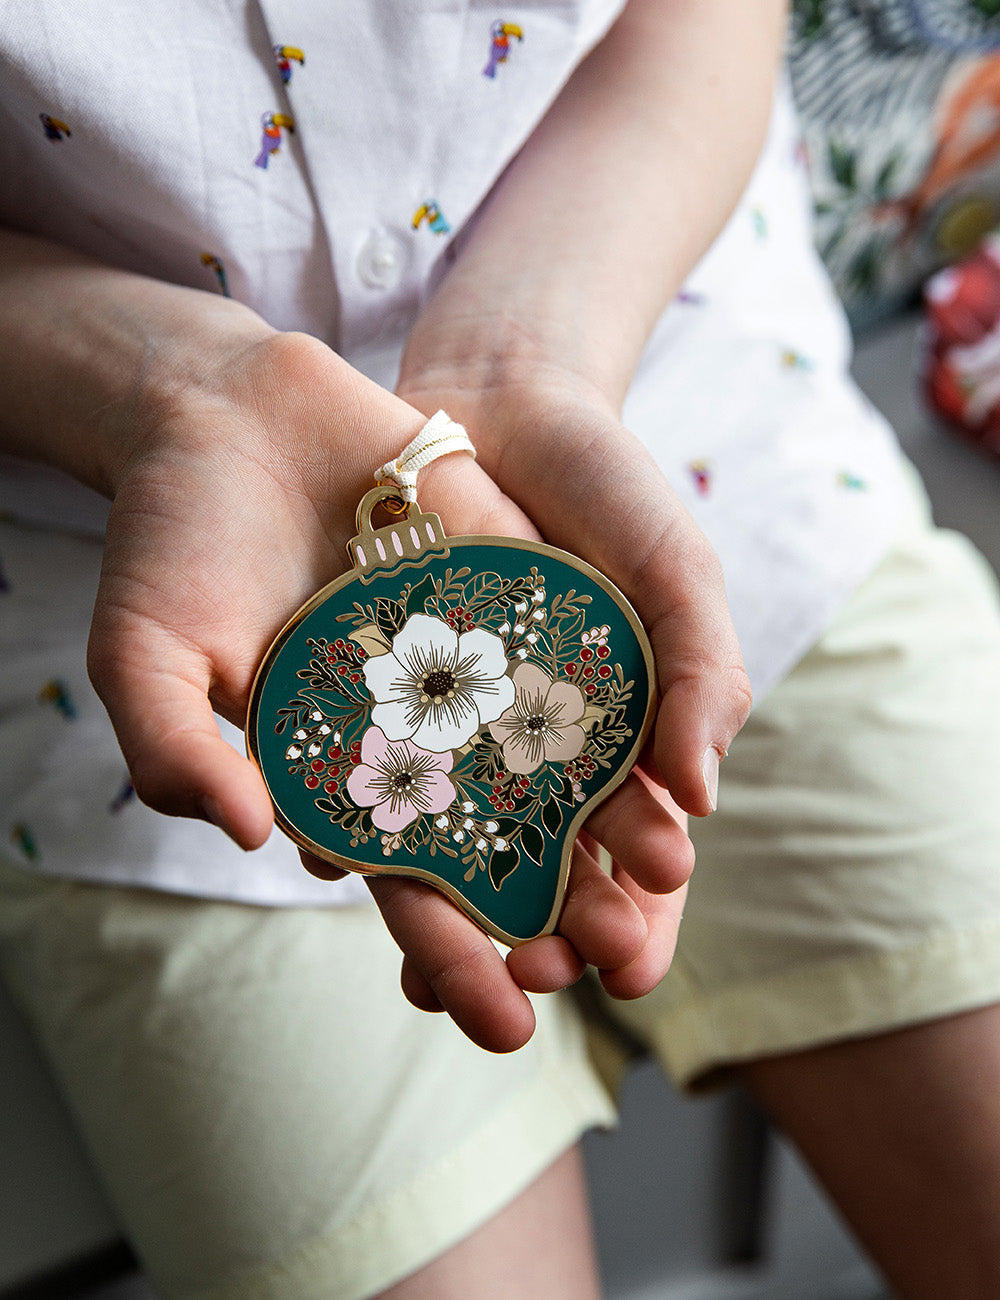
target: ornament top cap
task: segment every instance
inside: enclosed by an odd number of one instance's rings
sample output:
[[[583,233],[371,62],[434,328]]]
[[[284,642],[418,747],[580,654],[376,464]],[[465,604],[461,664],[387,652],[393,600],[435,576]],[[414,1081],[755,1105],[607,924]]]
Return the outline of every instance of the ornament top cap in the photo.
[[[348,555],[362,583],[367,583],[380,576],[387,576],[407,567],[418,567],[432,556],[448,556],[450,547],[440,519],[436,514],[422,512],[416,501],[408,502],[403,499],[397,487],[391,484],[381,484],[366,493],[359,503],[356,518],[357,535],[347,543]],[[391,523],[377,529],[372,526],[371,517],[374,510],[380,505],[397,518]]]

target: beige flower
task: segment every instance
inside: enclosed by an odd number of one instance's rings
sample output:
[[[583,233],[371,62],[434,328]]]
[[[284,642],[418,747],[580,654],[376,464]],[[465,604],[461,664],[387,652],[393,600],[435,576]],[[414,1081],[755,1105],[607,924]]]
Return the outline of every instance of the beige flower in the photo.
[[[585,742],[586,734],[581,722],[587,702],[579,688],[567,682],[556,682],[540,668],[531,663],[521,663],[512,674],[515,691],[514,701],[489,728],[501,744],[508,771],[520,774],[532,773],[544,762],[568,762],[579,754]]]

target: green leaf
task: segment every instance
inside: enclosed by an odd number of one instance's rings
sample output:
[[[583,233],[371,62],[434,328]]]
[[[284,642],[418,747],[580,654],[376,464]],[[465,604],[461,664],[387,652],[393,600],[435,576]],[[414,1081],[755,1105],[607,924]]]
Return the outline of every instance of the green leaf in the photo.
[[[557,835],[562,823],[562,812],[559,803],[556,799],[552,799],[542,807],[541,817],[546,830],[554,839]]]
[[[509,846],[503,850],[494,850],[490,856],[488,871],[491,882],[495,890],[499,891],[505,879],[517,869],[520,856],[516,847]]]
[[[520,846],[524,853],[536,863],[540,865],[545,844],[544,838],[541,831],[532,823],[525,823],[522,828],[520,836]]]
[[[856,189],[856,157],[853,152],[834,140],[830,140],[828,147],[828,161],[833,175],[838,184],[847,189],[852,190]]]
[[[405,615],[408,619],[413,614],[425,612],[426,601],[437,593],[436,583],[431,575],[427,575],[422,581],[411,589],[406,598],[405,609]]]
[[[375,619],[378,629],[390,641],[402,627],[406,617],[404,608],[401,601],[378,596],[375,603]]]

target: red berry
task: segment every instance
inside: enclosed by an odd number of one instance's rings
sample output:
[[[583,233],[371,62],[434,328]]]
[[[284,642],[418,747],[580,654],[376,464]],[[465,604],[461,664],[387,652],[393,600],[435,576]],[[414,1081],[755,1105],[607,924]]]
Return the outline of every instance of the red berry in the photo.
[[[575,674],[579,665],[575,663],[567,663],[564,670],[568,676],[572,676]]]
[[[311,775],[305,779],[305,785],[310,789],[314,789],[318,787],[319,783],[318,777]]]
[[[596,652],[599,658],[606,658],[610,653],[609,649],[606,645],[599,645]]]
[[[514,803],[509,800],[504,803],[505,811],[513,811],[514,807]]]
[[[323,760],[316,758],[311,764],[311,768],[313,772],[322,772],[326,766]]]
[[[583,677],[586,679],[592,678],[594,674],[594,668],[588,665],[583,672]]]
[[[360,675],[357,673],[350,673],[349,676],[349,681],[353,683],[357,683],[360,679]]]
[[[586,694],[592,696],[595,692],[596,688],[594,684],[588,684],[585,688]]]
[[[601,664],[598,668],[598,676],[605,679],[611,676],[612,670],[610,666],[606,664]]]
[[[579,657],[581,661],[586,662],[593,658],[594,652],[589,646],[584,646],[579,653]]]
[[[324,790],[328,793],[335,793],[339,787],[337,780],[329,780],[324,783]]]
[[[341,750],[339,746],[335,745],[329,747],[327,752],[330,759],[335,760],[341,758]]]

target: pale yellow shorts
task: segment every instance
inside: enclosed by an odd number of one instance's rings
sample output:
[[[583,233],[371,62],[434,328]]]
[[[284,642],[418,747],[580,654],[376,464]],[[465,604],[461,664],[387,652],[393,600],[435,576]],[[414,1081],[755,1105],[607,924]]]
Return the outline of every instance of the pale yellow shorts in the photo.
[[[408,1008],[398,988],[398,955],[373,909],[268,909],[51,880],[10,865],[0,870],[0,968],[60,1078],[131,1239],[163,1296],[333,1300],[368,1296],[424,1264],[499,1209],[588,1127],[611,1120],[613,1105],[589,1051],[587,1026],[571,995],[536,999],[540,1025],[529,1047],[509,1057],[492,1057],[469,1045],[447,1020]],[[718,813],[693,828],[699,855],[674,968],[657,993],[635,1004],[601,1006],[657,1053],[674,1079],[686,1087],[719,1080],[734,1062],[913,1023],[1000,1000],[1000,623],[993,575],[963,539],[930,529],[916,495],[895,548],[788,679],[758,706],[724,762]]]

